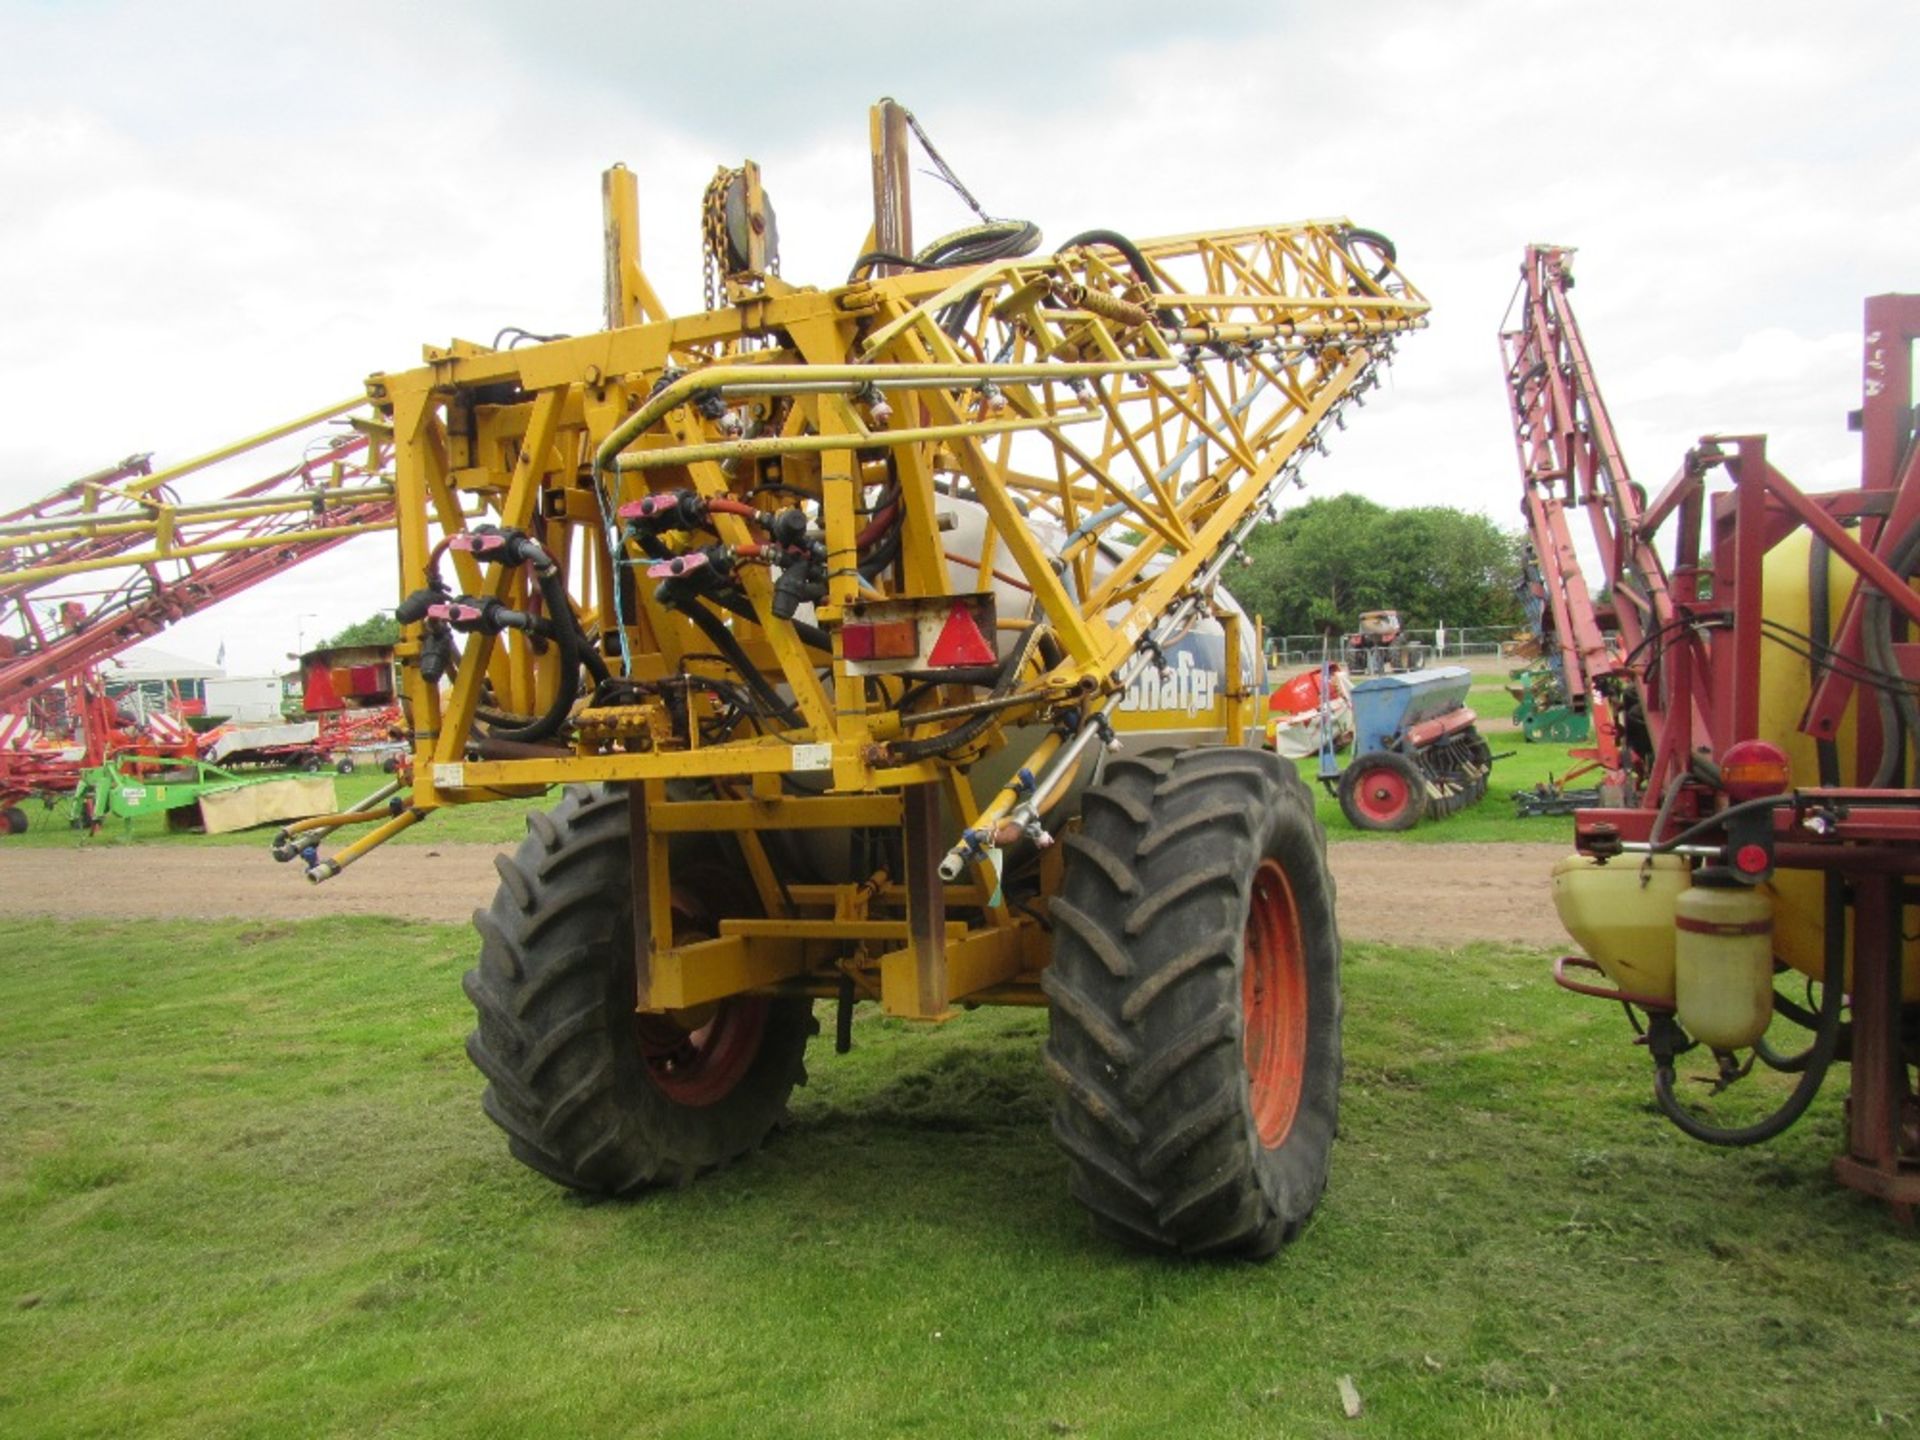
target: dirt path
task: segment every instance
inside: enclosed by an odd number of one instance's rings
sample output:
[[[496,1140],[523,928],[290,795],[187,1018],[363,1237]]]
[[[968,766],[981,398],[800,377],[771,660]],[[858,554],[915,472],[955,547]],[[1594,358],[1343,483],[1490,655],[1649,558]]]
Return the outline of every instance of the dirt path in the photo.
[[[379,914],[461,924],[490,899],[496,880],[491,858],[511,847],[474,844],[391,847],[321,886],[309,885],[293,867],[277,865],[258,852],[231,848],[117,848],[0,850],[0,915],[131,918],[315,918],[340,914]],[[1565,941],[1549,899],[1548,871],[1564,848],[1551,844],[1411,844],[1347,842],[1330,846],[1344,934],[1350,939],[1447,946],[1481,938],[1550,947]]]

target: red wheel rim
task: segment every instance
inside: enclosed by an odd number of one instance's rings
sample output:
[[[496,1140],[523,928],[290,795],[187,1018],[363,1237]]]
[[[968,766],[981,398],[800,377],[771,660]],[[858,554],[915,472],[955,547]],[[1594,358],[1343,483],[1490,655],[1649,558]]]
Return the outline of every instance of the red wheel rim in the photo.
[[[1412,791],[1404,775],[1392,768],[1380,766],[1363,770],[1353,792],[1356,807],[1361,814],[1377,822],[1390,822],[1405,812],[1412,800]]]
[[[1287,876],[1277,861],[1266,859],[1256,872],[1245,930],[1243,968],[1244,1062],[1249,1078],[1253,1122],[1262,1147],[1272,1149],[1284,1141],[1294,1123],[1302,1091],[1306,1058],[1308,993],[1299,915]]]
[[[703,1023],[689,1030],[667,1014],[640,1014],[635,1019],[639,1045],[649,1078],[666,1097],[684,1106],[698,1108],[718,1103],[741,1081],[758,1054],[767,1023],[769,1001],[764,997],[736,997],[720,1003]]]

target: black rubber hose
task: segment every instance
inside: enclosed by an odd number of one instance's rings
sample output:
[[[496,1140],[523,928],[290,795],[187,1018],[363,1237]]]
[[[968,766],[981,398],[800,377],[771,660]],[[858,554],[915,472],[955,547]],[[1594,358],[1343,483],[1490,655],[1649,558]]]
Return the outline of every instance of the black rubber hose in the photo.
[[[689,597],[673,602],[672,607],[696,625],[714,646],[739,673],[765,712],[795,727],[803,723],[801,714],[769,685],[722,620],[696,598]]]
[[[941,237],[919,251],[914,258],[917,264],[930,268],[947,268],[985,264],[998,259],[1015,258],[1029,253],[1038,246],[1041,236],[1040,228],[1029,221],[992,221]]]
[[[759,624],[760,620],[750,601],[737,590],[703,592],[718,604],[743,619]],[[795,620],[790,622],[804,645],[811,649],[831,655],[831,642],[825,631],[814,625]]]
[[[858,279],[862,271],[874,265],[883,264],[921,271],[941,268],[936,265],[925,264],[912,258],[881,251],[874,251],[862,255],[854,263],[849,272],[848,283],[852,283]]]
[[[1663,840],[1649,840],[1649,850],[1653,853],[1665,853],[1721,826],[1728,820],[1759,810],[1777,808],[1782,802],[1780,796],[1764,796],[1727,807],[1704,817],[1673,836]],[[1676,777],[1676,783],[1686,777]]]
[[[998,719],[998,712],[983,711],[949,730],[922,740],[895,742],[890,748],[898,763],[905,764],[941,755],[970,742]],[[1043,632],[1043,627],[1036,625],[1028,630],[1002,664],[999,676],[988,698],[1000,698],[1009,691]]]
[[[561,624],[555,627],[560,659],[559,681],[554,698],[545,713],[525,725],[507,728],[489,728],[488,738],[519,744],[532,743],[547,739],[560,730],[578,697],[580,661],[572,626]]]
[[[1831,548],[1822,538],[1814,536],[1809,553],[1809,612],[1811,681],[1817,687],[1828,667],[1819,657],[1825,654],[1831,642],[1830,571]],[[1837,744],[1831,739],[1820,739],[1815,742],[1819,779],[1822,787],[1836,787],[1841,783]]]
[[[1143,254],[1135,243],[1117,232],[1104,229],[1093,229],[1076,234],[1058,247],[1055,254],[1080,246],[1104,245],[1119,251],[1126,259],[1140,281],[1152,292],[1159,293],[1160,287]]]
[[[535,577],[546,605],[549,619],[557,631],[571,632],[575,652],[579,662],[584,664],[596,684],[608,682],[611,675],[597,644],[585,631],[572,607],[563,578],[557,569]]]
[[[1883,720],[1883,745],[1881,759],[1871,783],[1873,788],[1886,788],[1903,775],[1907,745],[1920,739],[1920,704],[1916,704],[1909,687],[1899,685],[1889,694],[1887,689],[1876,689]],[[1893,654],[1894,633],[1901,622],[1893,615],[1890,598],[1876,590],[1866,595],[1862,608],[1861,633],[1869,664],[1891,675],[1900,673]],[[1910,576],[1920,561],[1920,522],[1916,522],[1902,537],[1887,561],[1890,569],[1900,577]],[[1885,715],[1891,704],[1898,723],[1888,726]]]
[[[1677,1128],[1695,1139],[1718,1146],[1739,1147],[1762,1143],[1779,1135],[1797,1121],[1818,1094],[1837,1050],[1845,979],[1846,949],[1845,899],[1840,878],[1829,873],[1825,881],[1825,958],[1819,1026],[1798,1083],[1781,1107],[1765,1119],[1744,1127],[1722,1129],[1687,1112],[1674,1094],[1674,1071],[1670,1060],[1657,1064],[1654,1082],[1655,1102]]]
[[[1341,233],[1341,243],[1346,246],[1356,239],[1371,244],[1380,251],[1387,263],[1374,273],[1372,277],[1376,283],[1384,282],[1391,271],[1392,264],[1397,263],[1397,248],[1390,238],[1378,232],[1357,227],[1349,227]]]
[[[1789,1055],[1776,1051],[1763,1037],[1755,1042],[1754,1049],[1757,1056],[1771,1069],[1780,1073],[1803,1073],[1814,1055],[1814,1046],[1810,1045],[1799,1053]]]
[[[1775,1050],[1763,1037],[1754,1044],[1755,1054],[1771,1068],[1782,1073],[1798,1073],[1804,1070],[1814,1054],[1814,1044],[1810,1043],[1806,1048],[1795,1054],[1784,1054]],[[1811,1032],[1817,1032],[1819,1021],[1816,1013],[1803,1007],[1775,991],[1774,1006],[1776,1014],[1783,1015],[1794,1023]],[[1809,984],[1809,999],[1812,991]]]
[[[549,739],[560,731],[580,693],[579,673],[583,664],[597,685],[610,679],[610,673],[594,642],[584,633],[571,606],[563,578],[556,568],[535,574],[547,611],[546,618],[559,649],[560,678],[554,699],[545,713],[525,724],[489,727],[489,738],[523,745]]]

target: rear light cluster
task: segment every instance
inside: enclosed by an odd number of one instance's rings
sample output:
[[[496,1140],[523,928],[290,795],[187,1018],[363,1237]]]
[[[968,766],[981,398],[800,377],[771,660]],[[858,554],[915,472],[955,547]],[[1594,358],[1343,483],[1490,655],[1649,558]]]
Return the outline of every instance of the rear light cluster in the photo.
[[[1737,803],[1783,793],[1791,786],[1791,772],[1788,757],[1779,747],[1763,740],[1749,739],[1732,744],[1721,756],[1719,766],[1722,787],[1730,802]]]
[[[848,660],[902,659],[918,657],[919,649],[919,633],[917,624],[912,619],[877,623],[849,623],[842,626],[843,657]]]
[[[996,626],[992,594],[952,597],[898,597],[887,600],[863,600],[849,606],[840,628],[840,652],[851,674],[880,674],[905,670],[932,671],[997,665]]]

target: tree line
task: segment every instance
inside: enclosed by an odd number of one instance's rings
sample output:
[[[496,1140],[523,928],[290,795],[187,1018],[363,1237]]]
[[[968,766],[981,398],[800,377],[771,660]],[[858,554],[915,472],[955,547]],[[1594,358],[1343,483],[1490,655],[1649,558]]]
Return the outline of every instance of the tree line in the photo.
[[[1293,635],[1352,630],[1362,611],[1393,609],[1409,629],[1519,624],[1523,617],[1517,594],[1523,536],[1504,532],[1486,517],[1443,506],[1390,509],[1354,494],[1315,498],[1256,530],[1249,541],[1250,567],[1228,574],[1229,589],[1244,607],[1260,615],[1268,635]]]

